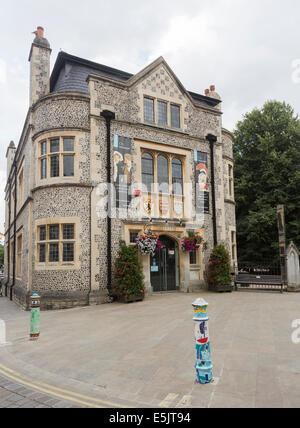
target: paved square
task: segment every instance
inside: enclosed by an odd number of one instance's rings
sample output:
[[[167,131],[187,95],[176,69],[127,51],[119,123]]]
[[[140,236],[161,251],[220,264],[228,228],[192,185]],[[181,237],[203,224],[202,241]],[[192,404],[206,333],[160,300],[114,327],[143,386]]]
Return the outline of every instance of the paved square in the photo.
[[[168,294],[151,296],[141,303],[126,305],[115,303],[111,305],[41,313],[41,336],[38,342],[29,342],[29,314],[22,311],[6,299],[0,299],[0,317],[7,322],[7,340],[11,345],[0,348],[0,363],[23,376],[37,380],[65,390],[122,405],[139,407],[300,407],[300,345],[292,343],[293,321],[300,318],[300,294],[289,294],[253,292],[235,292],[231,294],[216,294],[204,292],[199,294]],[[210,385],[199,385],[195,383],[195,351],[193,339],[194,330],[192,301],[201,296],[209,302],[210,332],[215,382]]]

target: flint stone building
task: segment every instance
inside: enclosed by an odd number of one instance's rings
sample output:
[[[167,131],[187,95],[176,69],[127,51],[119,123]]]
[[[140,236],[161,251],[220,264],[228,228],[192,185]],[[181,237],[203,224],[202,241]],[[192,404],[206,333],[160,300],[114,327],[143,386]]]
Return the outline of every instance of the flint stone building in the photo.
[[[224,243],[232,257],[232,263],[236,262],[236,230],[233,173],[232,135],[222,127],[221,100],[213,85],[202,95],[187,91],[162,57],[134,75],[60,52],[50,77],[50,46],[39,26],[30,53],[30,105],[18,147],[11,142],[7,151],[6,217],[5,230],[5,291],[16,303],[28,309],[31,294],[38,293],[42,296],[42,309],[55,309],[103,303],[107,300],[110,256],[112,273],[115,258],[122,243],[134,245],[137,234],[149,228],[160,236],[164,248],[154,256],[141,256],[147,293],[167,291],[191,292],[207,287],[206,272],[210,252],[216,243]],[[123,175],[123,185],[116,185],[117,193],[124,193],[124,176],[128,184],[135,183],[124,200],[116,195],[118,209],[126,208],[133,203],[141,209],[136,217],[120,216],[109,221],[101,216],[104,194],[99,189],[99,184],[107,182],[108,175],[115,184]],[[205,242],[198,252],[188,253],[181,250],[181,241],[191,231],[201,233]],[[158,186],[165,182],[165,191],[160,191]],[[106,236],[111,226],[111,240]],[[110,150],[110,170],[107,159]]]

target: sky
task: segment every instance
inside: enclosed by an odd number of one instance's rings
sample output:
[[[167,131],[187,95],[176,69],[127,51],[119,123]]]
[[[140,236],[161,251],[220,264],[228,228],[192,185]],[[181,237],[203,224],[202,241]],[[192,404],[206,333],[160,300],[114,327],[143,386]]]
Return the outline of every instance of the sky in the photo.
[[[151,0],[147,1],[133,0],[115,0],[111,2],[104,0],[45,0],[41,1],[31,0],[0,0],[0,222],[0,232],[4,231],[4,190],[6,179],[6,150],[11,140],[18,144],[29,105],[29,69],[28,56],[34,36],[32,32],[39,26],[43,26],[52,49],[51,70],[59,50],[129,72],[136,73],[158,57],[163,56],[187,90],[203,94],[205,89],[214,84],[223,101],[223,126],[230,130],[234,129],[237,122],[242,119],[244,114],[272,99],[288,102],[293,107],[296,113],[300,114],[300,4],[299,0],[215,0],[210,2],[202,0]]]

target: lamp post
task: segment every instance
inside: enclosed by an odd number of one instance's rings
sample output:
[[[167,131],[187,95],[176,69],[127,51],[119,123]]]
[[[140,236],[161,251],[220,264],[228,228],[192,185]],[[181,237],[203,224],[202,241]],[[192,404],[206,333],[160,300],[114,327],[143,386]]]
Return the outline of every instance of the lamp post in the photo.
[[[207,315],[207,310],[208,304],[205,300],[200,298],[193,303],[194,312],[195,332],[195,343],[197,355],[196,363],[195,368],[196,370],[197,382],[201,384],[207,384],[213,382],[213,376],[212,372],[213,366],[211,361],[211,357],[209,336],[209,332],[208,323],[209,319]]]

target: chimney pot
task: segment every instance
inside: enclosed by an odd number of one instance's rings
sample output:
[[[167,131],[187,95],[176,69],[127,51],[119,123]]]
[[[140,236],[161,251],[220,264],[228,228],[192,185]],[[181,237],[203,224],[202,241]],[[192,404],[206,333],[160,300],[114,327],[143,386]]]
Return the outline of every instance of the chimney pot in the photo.
[[[43,38],[44,38],[44,28],[40,26],[38,27],[37,28],[37,33],[38,37]]]
[[[215,88],[216,90],[215,85],[211,85],[210,87],[210,91],[213,92],[215,92]]]
[[[208,96],[210,92],[209,89],[206,89],[205,91],[205,95]]]

